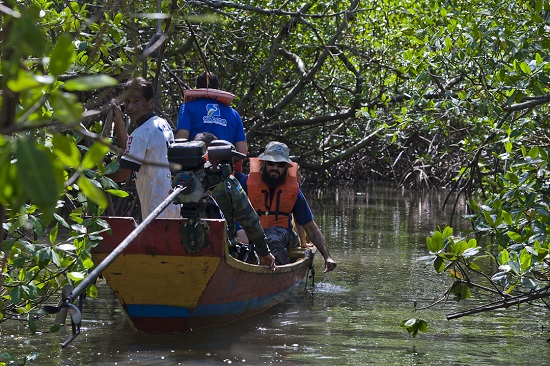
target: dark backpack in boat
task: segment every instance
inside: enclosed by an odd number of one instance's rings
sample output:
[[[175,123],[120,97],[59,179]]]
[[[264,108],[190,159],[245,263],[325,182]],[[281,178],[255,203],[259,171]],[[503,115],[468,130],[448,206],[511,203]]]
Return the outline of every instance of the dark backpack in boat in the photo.
[[[252,264],[256,265],[259,264],[259,258],[255,250],[253,244],[247,244],[238,242],[230,248],[230,254],[235,258],[246,263]]]

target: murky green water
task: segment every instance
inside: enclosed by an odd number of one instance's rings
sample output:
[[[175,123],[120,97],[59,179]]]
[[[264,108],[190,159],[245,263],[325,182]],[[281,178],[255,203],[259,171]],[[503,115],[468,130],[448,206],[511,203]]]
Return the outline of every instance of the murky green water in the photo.
[[[71,330],[63,329],[60,333],[31,335],[22,326],[12,323],[1,323],[0,349],[21,357],[32,352],[37,352],[36,360],[28,361],[29,365],[208,365],[226,364],[343,365],[541,365],[550,363],[549,325],[550,317],[544,309],[527,307],[483,314],[447,321],[445,315],[464,308],[451,303],[413,314],[413,300],[424,306],[435,299],[448,279],[444,276],[436,276],[415,259],[425,254],[425,237],[437,226],[445,226],[449,219],[449,210],[441,210],[445,195],[434,193],[405,192],[378,187],[363,190],[310,192],[308,196],[319,224],[339,265],[335,272],[323,275],[321,257],[316,259],[316,283],[313,293],[303,293],[263,314],[223,327],[180,334],[149,334],[136,332],[129,326],[119,305],[107,286],[100,286],[101,299],[87,299],[84,311],[83,333],[64,350],[59,346]],[[401,321],[415,316],[428,320],[429,331],[412,338],[399,326]],[[44,323],[39,328],[47,330],[50,324]]]

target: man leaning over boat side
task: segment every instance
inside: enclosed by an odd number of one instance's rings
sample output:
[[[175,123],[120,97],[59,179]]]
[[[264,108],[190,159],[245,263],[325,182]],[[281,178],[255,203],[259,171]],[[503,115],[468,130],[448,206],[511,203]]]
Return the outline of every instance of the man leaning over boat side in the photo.
[[[238,181],[232,174],[215,187],[210,193],[218,205],[226,221],[229,243],[234,247],[237,243],[236,234],[236,224],[237,220],[246,233],[254,243],[256,251],[259,257],[260,265],[269,266],[272,270],[276,270],[275,261],[275,257],[272,255],[268,246],[267,239],[257,214],[253,208],[246,194]],[[200,133],[195,136],[195,141],[203,141],[208,147],[213,140],[216,140],[216,136],[210,133]]]
[[[172,128],[166,120],[154,114],[154,88],[151,82],[141,77],[137,77],[128,81],[125,85],[124,97],[125,113],[130,117],[131,123],[127,131],[121,108],[115,103],[114,110],[115,133],[121,146],[125,150],[120,160],[120,168],[107,176],[117,182],[124,182],[132,172],[136,172],[136,187],[141,207],[142,220],[144,219],[164,201],[172,189],[171,176],[167,158],[168,146],[174,139]],[[169,218],[180,218],[180,212],[179,205],[171,204],[160,213],[158,217]],[[128,130],[132,131],[128,136]]]
[[[264,153],[260,154],[257,160],[251,158],[250,175],[241,177],[240,182],[247,193],[251,203],[260,218],[261,223],[268,239],[268,244],[276,260],[276,264],[283,265],[289,263],[289,251],[298,242],[296,235],[291,226],[290,216],[293,215],[297,224],[302,226],[310,239],[320,252],[325,261],[324,272],[330,272],[338,265],[331,256],[324,236],[315,222],[310,208],[299,186],[297,178],[297,164],[292,162],[289,156],[289,150],[286,144],[274,141],[267,144]]]

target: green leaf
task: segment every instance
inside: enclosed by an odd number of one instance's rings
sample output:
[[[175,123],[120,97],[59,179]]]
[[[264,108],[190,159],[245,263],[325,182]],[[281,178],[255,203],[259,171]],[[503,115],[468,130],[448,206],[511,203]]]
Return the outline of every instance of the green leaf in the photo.
[[[105,191],[115,196],[119,197],[124,198],[129,196],[129,193],[127,191],[111,189],[109,189]]]
[[[102,75],[96,75],[80,77],[69,80],[64,84],[64,88],[68,91],[88,91],[110,86],[116,86],[118,83],[118,81],[110,76],[101,74]]]
[[[11,354],[7,352],[4,352],[0,353],[0,359],[7,361],[11,361],[10,365],[11,364],[22,364],[20,360],[18,358]],[[2,366],[8,365],[6,364],[0,364]]]
[[[54,116],[62,122],[69,124],[77,124],[82,118],[83,109],[82,105],[74,94],[66,93],[56,93],[52,95],[52,100],[51,100],[54,112]]]
[[[477,271],[481,270],[481,267],[480,266],[473,262],[469,262],[468,265],[468,267],[475,271]]]
[[[49,239],[51,244],[54,244],[57,238],[58,233],[59,229],[59,226],[57,222],[50,231],[49,235]]]
[[[437,273],[441,273],[444,270],[445,266],[443,258],[439,257],[437,257],[434,262],[434,267]]]
[[[440,231],[435,231],[432,237],[428,237],[426,240],[427,244],[427,246],[430,252],[435,253],[439,252],[443,247],[443,237]]]
[[[537,288],[537,284],[530,278],[526,277],[522,277],[521,280],[521,282],[523,286],[532,290],[534,290]]]
[[[84,156],[82,160],[82,169],[91,169],[95,167],[98,163],[102,161],[102,160],[109,151],[109,147],[101,143],[96,141],[89,149]]]
[[[16,147],[17,169],[18,178],[26,196],[27,196],[42,210],[50,215],[52,214],[62,189],[61,181],[58,176],[63,173],[58,171],[49,154],[39,149],[31,142],[24,140],[19,140]]]
[[[51,261],[52,257],[50,248],[42,248],[37,252],[36,257],[37,262],[39,267],[41,268],[45,268]]]
[[[20,92],[42,86],[52,84],[55,80],[52,76],[48,75],[40,75],[29,72],[25,70],[19,70],[18,74],[16,79],[9,80],[7,84],[10,89],[15,92]]]
[[[418,331],[427,332],[428,328],[428,326],[425,320],[421,319],[417,319],[413,318],[414,319],[403,320],[400,326],[405,328],[408,332],[410,335],[411,333],[413,337],[416,337]]]
[[[500,265],[504,265],[508,263],[509,259],[509,254],[507,250],[505,249],[504,249],[498,253],[498,262]]]
[[[55,214],[54,217],[59,224],[67,229],[70,229],[70,225],[68,224],[64,218],[57,214]]]
[[[521,273],[525,273],[526,272],[531,268],[532,262],[532,254],[530,253],[525,249],[523,249],[520,254],[520,261],[519,259],[521,266]]]
[[[50,56],[49,69],[50,73],[55,76],[59,76],[66,72],[75,60],[76,56],[75,46],[73,44],[71,35],[66,34],[62,34],[58,39],[56,44]]]
[[[72,252],[76,250],[76,246],[73,244],[61,244],[56,247],[59,249],[59,250],[68,252]]]
[[[93,202],[97,204],[100,208],[105,209],[108,205],[108,201],[106,196],[102,190],[100,189],[88,179],[84,175],[80,175],[77,181],[77,183],[80,188],[85,196]]]
[[[40,26],[41,22],[39,21],[40,11],[41,9],[34,5],[26,7],[19,7],[19,12],[21,13],[21,17],[14,22],[14,27],[12,27],[8,33],[9,37],[7,44],[11,47],[15,48],[18,54],[25,53],[34,56],[42,56],[49,42],[47,40]]]
[[[62,163],[69,167],[73,168],[77,168],[80,164],[81,155],[79,150],[75,144],[70,142],[65,136],[60,134],[55,134],[52,140],[52,143],[54,147],[53,152],[59,159]]]
[[[61,328],[61,324],[57,324],[57,323],[53,325],[49,328],[49,330],[51,333],[55,333],[59,331]]]
[[[477,248],[468,248],[462,252],[462,256],[465,258],[471,257],[476,255],[479,251],[479,249]]]
[[[0,204],[6,205],[11,204],[15,205],[23,200],[21,186],[18,180],[17,173],[17,165],[12,163],[12,155],[10,145],[6,144],[0,147]]]
[[[501,214],[504,221],[507,225],[512,225],[513,223],[513,219],[511,215],[507,212],[504,210],[502,210]]]
[[[97,298],[98,296],[98,291],[96,286],[92,284],[86,289],[86,293],[89,297],[93,298]]]
[[[465,283],[461,282],[459,283],[455,283],[452,287],[450,292],[454,295],[454,299],[457,301],[463,300],[471,297],[471,294],[469,286]]]
[[[520,66],[520,68],[526,75],[530,75],[531,74],[531,70],[528,64],[524,61],[522,61],[519,66]]]
[[[36,333],[37,327],[35,322],[34,317],[30,312],[28,315],[27,313],[27,322],[29,329],[33,334]]]
[[[79,281],[84,279],[84,274],[82,272],[78,272],[74,271],[68,273],[69,278],[70,278],[74,281]]]

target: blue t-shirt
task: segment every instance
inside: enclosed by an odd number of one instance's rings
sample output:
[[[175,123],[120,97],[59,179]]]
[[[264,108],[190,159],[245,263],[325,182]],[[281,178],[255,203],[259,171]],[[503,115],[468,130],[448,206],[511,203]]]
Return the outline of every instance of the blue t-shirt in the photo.
[[[291,211],[297,224],[302,225],[306,224],[314,219],[310,208],[301,189],[299,189],[296,201]],[[246,193],[247,191],[247,183],[248,175],[243,174],[236,176]],[[289,228],[293,229],[292,228],[290,219],[289,221]]]
[[[234,144],[242,141],[246,141],[242,119],[236,110],[214,99],[208,98],[204,98],[185,103],[181,105],[178,115],[178,120],[176,130],[184,129],[189,131],[189,140],[193,140],[196,135],[201,132],[208,132],[214,134],[218,139],[228,141]]]

